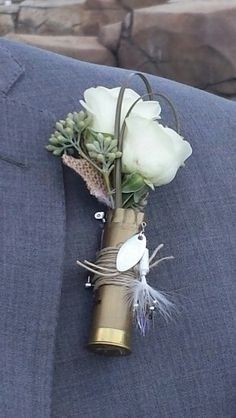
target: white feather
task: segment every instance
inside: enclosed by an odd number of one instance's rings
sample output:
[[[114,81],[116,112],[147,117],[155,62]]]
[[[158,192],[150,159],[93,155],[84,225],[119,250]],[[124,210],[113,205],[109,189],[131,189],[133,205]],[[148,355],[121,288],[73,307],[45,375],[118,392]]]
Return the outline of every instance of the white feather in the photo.
[[[134,316],[142,335],[145,335],[149,327],[150,321],[153,317],[153,312],[158,311],[167,320],[171,318],[171,314],[175,309],[174,303],[169,300],[164,292],[156,290],[147,283],[146,275],[149,271],[149,253],[147,248],[140,262],[136,269],[137,279],[129,282],[127,296],[128,303],[131,308],[133,308]],[[165,257],[153,263],[153,265],[158,265],[160,262],[174,257]],[[156,254],[161,249],[163,245],[160,245],[154,253],[154,256],[150,257],[152,261]]]

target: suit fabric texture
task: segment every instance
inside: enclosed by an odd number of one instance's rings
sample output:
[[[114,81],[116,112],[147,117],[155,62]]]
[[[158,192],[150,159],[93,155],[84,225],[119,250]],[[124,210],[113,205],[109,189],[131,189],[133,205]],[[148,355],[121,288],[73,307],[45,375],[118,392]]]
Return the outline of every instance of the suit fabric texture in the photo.
[[[123,83],[129,73],[125,70],[110,68],[77,61],[41,50],[1,39],[0,44],[0,206],[1,266],[0,299],[0,418],[148,418],[232,418],[236,416],[235,329],[236,307],[235,263],[236,241],[236,104],[225,99],[170,81],[153,76],[148,77],[155,91],[166,94],[175,104],[181,121],[181,133],[193,146],[193,155],[171,184],[160,188],[151,196],[147,212],[147,233],[150,249],[162,242],[166,244],[163,254],[176,256],[174,260],[162,265],[150,275],[150,282],[158,288],[174,294],[180,312],[175,320],[167,324],[160,318],[156,319],[155,326],[145,339],[134,332],[132,356],[117,358],[107,358],[89,353],[86,349],[93,297],[83,289],[87,274],[75,264],[77,258],[93,260],[100,241],[101,225],[94,218],[94,213],[105,208],[87,193],[83,181],[44,149],[58,119],[64,118],[68,112],[80,109],[80,101],[86,88],[98,85],[114,87]],[[167,105],[163,103],[163,122],[173,127],[173,118]],[[131,83],[140,94],[144,93],[143,84],[137,79]]]

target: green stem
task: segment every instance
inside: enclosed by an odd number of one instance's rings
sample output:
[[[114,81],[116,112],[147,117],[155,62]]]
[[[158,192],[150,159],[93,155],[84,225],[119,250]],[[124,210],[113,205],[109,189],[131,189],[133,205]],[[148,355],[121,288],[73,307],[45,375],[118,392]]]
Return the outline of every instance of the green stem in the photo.
[[[109,177],[109,171],[106,170],[108,169],[102,169],[95,163],[82,151],[81,147],[76,144],[73,141],[73,145],[78,152],[80,156],[86,160],[97,170],[101,173],[104,179],[105,185],[106,186],[109,198],[112,208],[114,208],[114,202],[111,189]]]
[[[107,190],[109,198],[109,199],[111,203],[112,208],[114,208],[114,200],[112,195],[112,191],[111,189],[109,175],[107,171],[103,171],[103,176],[104,180]]]
[[[95,163],[82,151],[81,147],[80,147],[74,143],[72,143],[75,149],[78,151],[79,155],[89,162],[91,165],[103,175],[103,170]]]

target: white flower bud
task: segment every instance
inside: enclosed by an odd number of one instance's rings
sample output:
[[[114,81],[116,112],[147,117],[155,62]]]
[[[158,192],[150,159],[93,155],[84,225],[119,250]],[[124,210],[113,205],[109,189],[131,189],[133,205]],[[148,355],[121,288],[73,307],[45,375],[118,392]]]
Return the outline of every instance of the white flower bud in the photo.
[[[136,172],[140,174],[151,184],[155,186],[160,186],[171,182],[174,178],[179,168],[192,153],[192,149],[189,143],[182,138],[179,134],[172,129],[163,126],[156,121],[152,121],[139,117],[128,117],[126,122],[127,126],[123,147],[122,163],[123,167],[123,172],[128,173]]]
[[[92,117],[91,126],[95,131],[114,135],[115,115],[118,96],[120,91],[120,87],[110,89],[102,86],[88,88],[84,93],[84,100],[79,101],[82,105]],[[134,107],[131,112],[131,115],[136,115],[151,119],[155,119],[159,118],[161,109],[159,103],[156,101],[144,101],[141,99]],[[127,113],[136,100],[140,98],[139,94],[131,89],[126,89],[124,95],[122,104],[121,125],[123,122]]]

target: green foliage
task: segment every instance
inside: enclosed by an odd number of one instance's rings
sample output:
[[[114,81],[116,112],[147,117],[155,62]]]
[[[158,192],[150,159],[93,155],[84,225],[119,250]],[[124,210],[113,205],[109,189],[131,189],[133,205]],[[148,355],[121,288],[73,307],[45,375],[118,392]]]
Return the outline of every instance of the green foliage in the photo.
[[[46,149],[51,152],[56,156],[61,156],[65,151],[69,154],[73,154],[75,149],[78,151],[80,144],[82,134],[87,128],[90,124],[91,118],[86,112],[82,111],[78,112],[74,112],[68,114],[65,120],[61,120],[55,123],[55,127],[56,129],[49,139],[49,145],[46,146]]]
[[[55,125],[56,129],[49,139],[49,143],[46,147],[47,150],[51,152],[56,156],[62,156],[64,152],[70,155],[80,156],[87,159],[102,172],[104,171],[108,174],[110,174],[114,167],[114,163],[115,159],[120,158],[122,154],[117,148],[117,141],[111,135],[95,132],[90,128],[91,120],[91,116],[84,111],[69,113],[65,120],[59,120]]]
[[[122,193],[133,193],[138,191],[144,187],[145,183],[143,178],[140,174],[136,173],[132,173],[130,174],[126,174],[124,177],[122,184]]]
[[[122,158],[122,152],[118,150],[118,143],[114,136],[108,134],[95,132],[90,126],[91,122],[91,118],[86,111],[81,111],[68,114],[65,120],[59,120],[55,126],[56,129],[49,139],[49,143],[45,148],[55,156],[61,157],[64,153],[83,158],[88,161],[102,174],[109,198],[111,202],[111,206],[114,207],[113,195],[117,192],[114,188],[113,170],[116,160]],[[132,208],[136,210],[143,210],[147,203],[147,199],[150,188],[154,189],[153,185],[138,173],[123,174],[121,189],[122,193],[122,207],[127,208]]]
[[[99,133],[94,131],[90,128],[92,117],[84,111],[69,113],[65,120],[59,120],[55,126],[56,129],[49,139],[49,143],[45,148],[54,155],[60,157],[65,153],[69,155],[73,155],[76,158],[82,158],[88,161],[103,177],[105,186],[107,190],[108,196],[111,202],[111,206],[114,207],[113,196],[114,191],[113,186],[113,177],[111,174],[114,168],[114,162],[117,158],[121,158],[122,154],[117,148],[117,142],[114,137],[107,134]]]
[[[149,188],[154,186],[151,183],[147,184],[147,181],[138,173],[132,173],[130,174],[126,174],[123,176],[122,187],[122,206],[125,208],[130,208],[143,211],[147,203],[147,199],[149,192]]]
[[[101,165],[101,167],[105,167],[107,169],[115,167],[113,164],[116,158],[121,158],[122,153],[118,151],[117,146],[117,140],[115,140],[113,136],[107,134],[94,132],[92,129],[87,129],[84,140],[84,146],[90,158]]]

